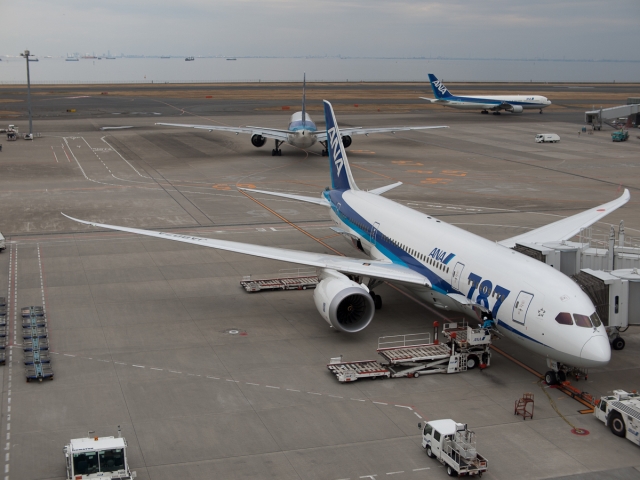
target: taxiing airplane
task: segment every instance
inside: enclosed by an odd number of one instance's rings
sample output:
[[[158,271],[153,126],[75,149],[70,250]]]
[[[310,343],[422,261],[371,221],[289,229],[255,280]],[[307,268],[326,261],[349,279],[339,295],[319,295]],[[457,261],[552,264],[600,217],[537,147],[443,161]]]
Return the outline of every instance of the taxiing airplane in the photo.
[[[626,203],[630,197],[628,190],[616,200],[498,243],[493,242],[380,196],[402,182],[368,191],[359,190],[354,180],[331,104],[324,101],[332,188],[326,188],[319,198],[249,189],[248,191],[307,202],[328,208],[330,216],[337,226],[332,229],[344,236],[354,247],[368,255],[370,259],[307,252],[171,233],[116,226],[68,218],[92,226],[171,240],[314,267],[318,270],[320,281],[313,294],[315,305],[321,316],[336,330],[352,333],[361,331],[372,321],[375,309],[381,307],[381,298],[372,290],[387,280],[401,286],[437,308],[460,312],[477,319],[479,313],[493,319],[498,330],[516,343],[546,357],[550,370],[547,374],[548,384],[563,380],[570,369],[604,366],[610,361],[611,351],[607,334],[590,299],[573,280],[552,267],[511,249],[515,242],[566,240]]]
[[[525,109],[538,109],[541,114],[542,109],[552,104],[546,97],[538,95],[510,95],[488,96],[455,96],[451,94],[443,83],[432,74],[428,74],[429,78],[436,99],[421,97],[420,98],[436,104],[459,109],[472,110],[481,109],[481,113],[486,114],[490,111],[499,116],[501,109],[512,113],[521,113]]]
[[[303,149],[309,148],[316,143],[323,144],[322,156],[327,155],[327,137],[325,132],[319,131],[311,118],[306,112],[306,74],[303,81],[302,110],[292,114],[287,130],[249,126],[245,127],[234,127],[186,124],[156,123],[156,125],[201,129],[209,131],[220,131],[251,135],[251,142],[254,147],[263,147],[268,139],[274,139],[275,147],[272,151],[272,156],[282,156],[282,151],[279,147],[284,143]],[[347,148],[352,144],[352,135],[366,135],[378,133],[392,133],[403,131],[444,128],[448,126],[418,126],[414,127],[395,127],[367,128],[357,127],[342,129],[342,143]]]

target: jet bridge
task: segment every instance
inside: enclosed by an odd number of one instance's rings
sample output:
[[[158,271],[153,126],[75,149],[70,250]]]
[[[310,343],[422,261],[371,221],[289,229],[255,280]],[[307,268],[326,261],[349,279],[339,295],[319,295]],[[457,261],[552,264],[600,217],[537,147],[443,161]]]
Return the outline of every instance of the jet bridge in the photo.
[[[629,104],[631,105],[626,105],[607,108],[602,108],[595,110],[585,112],[585,123],[593,126],[597,130],[601,130],[603,123],[611,126],[615,128],[616,120],[625,117],[628,122],[635,122],[636,126],[640,124],[640,104]]]

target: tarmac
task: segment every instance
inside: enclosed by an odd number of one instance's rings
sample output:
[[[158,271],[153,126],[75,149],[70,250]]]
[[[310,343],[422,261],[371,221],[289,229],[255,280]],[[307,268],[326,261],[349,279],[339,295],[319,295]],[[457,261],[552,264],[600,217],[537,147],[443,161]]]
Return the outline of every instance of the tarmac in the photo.
[[[270,274],[298,266],[168,241],[91,228],[65,219],[60,212],[83,220],[311,251],[331,253],[320,241],[351,257],[359,254],[334,233],[325,208],[261,195],[243,196],[237,185],[316,196],[329,184],[327,160],[318,144],[304,151],[283,144],[283,156],[271,157],[272,141],[262,148],[252,147],[248,136],[155,126],[155,122],[246,125],[286,128],[291,111],[275,111],[281,103],[265,85],[261,99],[235,103],[230,100],[104,94],[72,99],[53,95],[34,99],[34,141],[0,142],[0,228],[9,243],[0,256],[0,295],[9,297],[10,343],[7,364],[0,368],[2,395],[0,436],[7,439],[0,465],[6,479],[65,479],[64,444],[93,430],[100,436],[115,435],[119,424],[129,445],[129,463],[139,479],[210,478],[329,479],[391,478],[398,480],[446,478],[445,469],[422,451],[417,422],[451,417],[477,433],[478,451],[490,461],[486,478],[640,478],[640,447],[615,436],[579,403],[555,389],[548,389],[533,372],[545,373],[545,360],[505,340],[497,340],[490,368],[462,373],[339,384],[326,367],[331,356],[354,360],[374,359],[379,336],[431,332],[433,322],[460,319],[424,306],[389,284],[376,288],[384,303],[369,327],[357,334],[336,333],[316,313],[311,291],[245,293],[238,283],[245,275]],[[345,126],[448,125],[446,129],[354,137],[348,156],[359,188],[369,189],[400,181],[405,183],[385,196],[492,240],[501,240],[613,199],[629,187],[632,201],[597,224],[593,232],[604,234],[624,220],[627,237],[640,237],[640,166],[635,131],[626,143],[611,143],[610,129],[580,134],[585,109],[559,98],[556,108],[519,114],[485,115],[430,106],[400,98],[392,91],[362,114],[344,99],[337,111],[338,123]],[[55,380],[25,383],[20,342],[13,319],[19,306],[46,305]],[[640,386],[640,328],[625,332],[626,349],[613,352],[611,363],[572,385],[597,396],[618,389],[634,390]],[[11,96],[0,90],[0,110],[19,112],[2,118],[25,132],[24,105],[2,101]],[[531,421],[514,415],[514,402],[526,392],[535,394],[535,412]],[[535,144],[535,133],[559,133],[558,144]],[[618,92],[614,85],[600,87],[603,95]],[[573,435],[572,427],[587,429],[589,435]],[[313,119],[322,127],[323,118],[312,110]],[[105,131],[100,127],[132,127]]]

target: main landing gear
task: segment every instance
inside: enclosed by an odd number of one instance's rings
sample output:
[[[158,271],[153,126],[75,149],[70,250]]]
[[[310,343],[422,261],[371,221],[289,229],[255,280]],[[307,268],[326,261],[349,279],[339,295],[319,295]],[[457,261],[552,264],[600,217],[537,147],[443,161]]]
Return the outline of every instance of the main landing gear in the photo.
[[[282,152],[280,148],[279,147],[285,142],[277,139],[275,141],[275,147],[276,148],[272,149],[272,156],[281,156],[282,154]]]
[[[371,292],[369,292],[374,302],[375,309],[378,310],[382,308],[382,300],[380,295],[374,294],[376,293],[372,290],[369,291]]]
[[[488,114],[489,112],[487,110],[483,110],[482,109],[481,114]]]
[[[542,114],[543,113],[542,109],[540,109],[539,114]]]
[[[501,115],[501,112],[497,111],[495,111],[494,110],[493,115]]]
[[[327,142],[326,141],[322,141],[318,143],[321,143],[324,147],[321,153],[322,156],[327,156],[328,154],[327,146]]]

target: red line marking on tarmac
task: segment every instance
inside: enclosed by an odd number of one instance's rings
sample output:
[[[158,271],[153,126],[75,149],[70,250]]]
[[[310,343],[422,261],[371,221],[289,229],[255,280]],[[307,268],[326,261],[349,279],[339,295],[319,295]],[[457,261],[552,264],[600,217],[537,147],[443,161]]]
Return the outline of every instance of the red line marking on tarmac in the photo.
[[[61,144],[61,146],[69,162],[71,162],[70,158],[65,149],[64,148],[64,144]]]
[[[59,162],[57,158],[57,154],[56,156],[54,149],[53,148],[53,146],[51,146],[52,152],[56,161],[56,163],[60,163]]]

